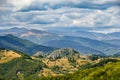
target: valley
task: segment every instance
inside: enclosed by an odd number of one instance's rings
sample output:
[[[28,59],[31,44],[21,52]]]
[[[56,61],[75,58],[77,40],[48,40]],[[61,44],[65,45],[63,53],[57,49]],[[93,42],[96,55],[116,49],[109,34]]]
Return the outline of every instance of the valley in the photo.
[[[68,35],[63,34],[53,33],[50,32],[32,29],[29,30],[24,28],[10,28],[12,29],[1,30],[0,43],[0,79],[3,80],[54,80],[92,80],[96,79],[97,80],[99,79],[104,80],[102,79],[109,80],[115,80],[113,79],[119,80],[119,76],[118,78],[120,68],[117,66],[120,66],[120,50],[119,41],[116,37],[107,39],[109,40],[103,39],[101,38],[101,40],[87,37]],[[113,72],[117,74],[112,75]],[[86,35],[90,33],[89,31]],[[99,36],[103,38],[105,37],[101,36]],[[114,36],[112,33],[112,37]]]

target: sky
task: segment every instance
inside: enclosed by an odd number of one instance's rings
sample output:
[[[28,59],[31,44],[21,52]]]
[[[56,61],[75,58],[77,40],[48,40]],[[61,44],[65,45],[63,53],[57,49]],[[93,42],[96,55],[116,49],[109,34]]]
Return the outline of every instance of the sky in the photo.
[[[26,28],[42,29],[43,30],[53,28],[58,28],[62,27],[63,29],[65,26],[65,29],[70,27],[77,28],[87,31],[98,32],[103,33],[120,32],[120,1],[118,0],[0,0],[0,29],[11,28],[15,27]]]

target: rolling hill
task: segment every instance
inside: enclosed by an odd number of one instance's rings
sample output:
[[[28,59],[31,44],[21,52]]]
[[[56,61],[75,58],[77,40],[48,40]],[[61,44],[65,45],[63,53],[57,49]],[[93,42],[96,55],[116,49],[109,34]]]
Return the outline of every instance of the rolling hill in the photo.
[[[92,53],[90,54],[94,53],[92,54],[97,53],[95,54],[103,53],[107,55],[112,54],[114,54],[120,51],[120,47],[115,45],[111,44],[96,40],[88,39],[89,38],[77,37],[66,36],[62,37],[58,40],[48,41],[50,42],[44,43],[46,46],[49,46],[61,48],[73,48],[77,50],[82,53],[87,53],[89,54]]]
[[[100,62],[101,63],[96,64],[94,64],[99,66],[94,67],[89,67],[85,69],[80,70],[73,74],[65,75],[67,76],[63,76],[49,77],[41,78],[38,80],[119,80],[120,79],[119,75],[120,73],[120,69],[119,65],[120,67],[120,62],[118,61],[112,62],[112,59],[110,62],[110,60],[102,66],[100,66],[98,64],[102,63]],[[103,64],[104,62],[104,60],[102,62]]]
[[[89,47],[87,47],[83,45],[80,44],[80,43],[68,40],[53,40],[55,41],[51,41],[44,44],[47,46],[47,45],[50,46],[60,48],[72,48],[78,51],[83,54],[95,54],[99,55],[104,56],[105,54],[97,50],[93,49]]]
[[[120,46],[120,39],[114,39],[110,40],[103,40],[103,42],[111,44]]]
[[[35,79],[33,78],[39,77],[37,75],[37,71],[38,73],[41,69],[42,71],[43,66],[45,69],[46,65],[44,63],[39,61],[33,60],[31,58],[27,58],[21,57],[19,58],[15,58],[10,61],[9,62],[0,64],[0,80],[22,80],[24,79],[24,77],[32,76],[33,80]],[[1,78],[2,76],[2,79]]]
[[[0,49],[0,64],[3,63],[5,63],[11,61],[13,59],[17,58],[22,57],[22,55],[12,50]]]
[[[55,49],[53,48],[44,46],[36,44],[27,40],[21,39],[16,37],[12,35],[7,35],[5,36],[0,36],[0,48],[5,48],[15,50],[22,51],[20,52],[26,53],[30,55],[32,55],[37,52],[39,51],[44,52],[46,53],[51,51]]]
[[[119,80],[119,76],[120,64],[119,58],[113,58],[115,59],[109,58],[99,58],[95,60],[92,60],[88,59],[88,56],[86,56],[86,60],[83,56],[73,49],[69,48],[70,49],[59,49],[55,50],[49,54],[48,55],[47,57],[42,58],[30,56],[22,53],[18,51],[5,49],[6,48],[0,48],[0,62],[4,59],[3,58],[7,60],[7,62],[0,63],[0,78],[2,80],[40,80],[78,80],[91,80],[96,79],[96,80],[100,79],[111,80],[116,79],[114,80]],[[10,60],[7,59],[11,58],[10,59]],[[55,59],[50,59],[53,58]]]

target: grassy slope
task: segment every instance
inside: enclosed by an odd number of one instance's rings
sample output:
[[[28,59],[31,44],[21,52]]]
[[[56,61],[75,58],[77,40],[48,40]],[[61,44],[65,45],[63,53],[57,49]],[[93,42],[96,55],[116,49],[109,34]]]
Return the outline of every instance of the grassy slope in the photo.
[[[37,75],[37,71],[38,73],[41,69],[42,70],[43,67],[47,67],[46,66],[42,61],[38,60],[34,60],[29,56],[25,54],[18,51],[13,50],[9,50],[2,48],[0,48],[0,80],[2,79],[3,80],[3,78],[6,80],[16,80],[25,78],[29,76],[35,76],[32,78],[36,77],[35,78],[39,77]]]
[[[89,68],[82,70],[79,71],[73,74],[71,74],[64,76],[50,77],[45,78],[41,78],[38,80],[120,80],[119,74],[120,76],[120,69],[119,65],[120,67],[120,62],[110,62],[105,65],[100,67]]]
[[[11,61],[13,59],[21,57],[22,56],[18,53],[14,51],[10,50],[0,50],[0,64],[3,63],[5,63]]]

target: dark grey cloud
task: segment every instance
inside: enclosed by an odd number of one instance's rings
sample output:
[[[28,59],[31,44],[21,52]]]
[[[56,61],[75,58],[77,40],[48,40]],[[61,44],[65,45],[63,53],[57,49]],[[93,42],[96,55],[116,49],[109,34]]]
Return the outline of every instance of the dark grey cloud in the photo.
[[[55,5],[50,5],[52,4],[48,1],[49,2],[45,2],[42,4],[41,5],[40,0],[39,2],[35,2],[30,5],[25,7],[26,8],[22,8],[19,10],[17,11],[24,12],[32,11],[41,10],[42,11],[50,9],[58,9],[63,7],[78,8],[94,9],[97,9],[104,10],[110,7],[115,6],[120,6],[120,2],[116,0],[112,2],[110,1],[109,1],[106,3],[101,4],[97,3],[93,3],[90,1],[78,1],[78,3],[73,3],[73,1],[66,1],[68,2],[65,1],[64,3],[64,0],[62,4],[62,2],[58,3],[60,2],[53,4]]]
[[[7,4],[7,0],[0,0],[0,7],[3,6],[5,6]]]

